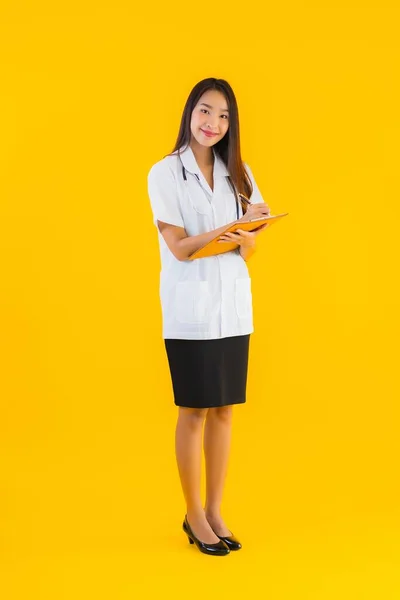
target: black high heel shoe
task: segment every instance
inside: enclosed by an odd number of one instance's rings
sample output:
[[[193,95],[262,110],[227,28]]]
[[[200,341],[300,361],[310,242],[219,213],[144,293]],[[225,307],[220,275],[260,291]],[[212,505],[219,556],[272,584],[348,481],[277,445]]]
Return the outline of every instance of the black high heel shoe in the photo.
[[[195,544],[199,550],[203,553],[211,555],[219,556],[223,556],[229,554],[230,550],[226,543],[221,540],[214,544],[208,544],[201,541],[195,536],[188,522],[186,514],[183,524],[183,529],[187,536],[190,544]]]
[[[243,547],[242,546],[238,539],[232,534],[231,536],[218,536],[218,534],[216,534],[219,539],[224,542],[231,551],[235,551],[239,550]]]

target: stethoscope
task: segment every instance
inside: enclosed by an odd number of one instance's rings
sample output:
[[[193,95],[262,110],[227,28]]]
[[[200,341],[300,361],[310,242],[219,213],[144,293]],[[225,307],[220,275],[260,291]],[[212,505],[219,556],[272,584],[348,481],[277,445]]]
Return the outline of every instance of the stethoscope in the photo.
[[[238,221],[240,217],[239,212],[239,201],[236,190],[233,184],[230,176],[228,174],[227,178],[235,197],[236,211],[237,219]],[[186,185],[186,187],[188,187],[187,178],[187,173],[182,161],[181,157],[179,156],[181,162],[182,168],[182,175]],[[192,174],[195,176],[201,186],[200,178],[197,173]]]

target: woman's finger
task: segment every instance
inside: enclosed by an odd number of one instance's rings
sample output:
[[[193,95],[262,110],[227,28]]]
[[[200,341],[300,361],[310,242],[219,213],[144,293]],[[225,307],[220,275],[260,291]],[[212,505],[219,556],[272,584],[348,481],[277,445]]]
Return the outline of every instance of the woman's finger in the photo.
[[[235,231],[241,236],[244,237],[251,237],[252,233],[244,230],[239,229]]]
[[[265,223],[267,224],[264,224],[258,228],[258,229],[253,232],[256,234],[257,234],[268,227],[269,225],[269,223]]]
[[[234,237],[236,238],[228,237],[226,234],[225,236],[221,236],[219,239],[219,241],[224,241],[231,242],[235,241],[236,242],[240,240],[241,239],[240,236]]]
[[[238,234],[234,232],[229,232],[225,234],[223,235],[231,239],[237,239],[241,237],[240,234]]]
[[[253,205],[248,209],[247,213],[252,215],[253,216],[259,215],[260,216],[269,215],[270,213],[270,207],[264,203],[260,204]]]

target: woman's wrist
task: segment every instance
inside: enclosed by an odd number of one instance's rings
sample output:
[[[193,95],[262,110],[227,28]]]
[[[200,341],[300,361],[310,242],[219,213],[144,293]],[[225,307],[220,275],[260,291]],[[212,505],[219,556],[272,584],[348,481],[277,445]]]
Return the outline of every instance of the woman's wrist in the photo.
[[[239,252],[243,259],[246,261],[253,255],[256,250],[256,245],[254,242],[254,244],[247,246],[241,245],[239,248]]]

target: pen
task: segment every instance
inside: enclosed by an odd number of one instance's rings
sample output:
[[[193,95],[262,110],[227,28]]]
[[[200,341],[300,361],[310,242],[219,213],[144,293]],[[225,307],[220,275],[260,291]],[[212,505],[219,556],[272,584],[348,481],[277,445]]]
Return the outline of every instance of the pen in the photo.
[[[244,195],[242,193],[238,193],[239,196],[244,200],[247,205],[250,205],[251,203],[249,199]]]

